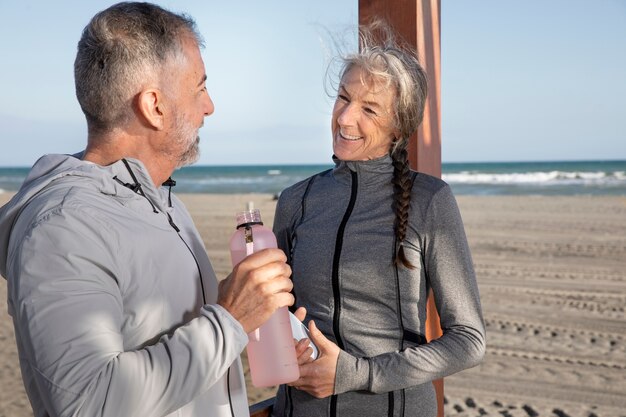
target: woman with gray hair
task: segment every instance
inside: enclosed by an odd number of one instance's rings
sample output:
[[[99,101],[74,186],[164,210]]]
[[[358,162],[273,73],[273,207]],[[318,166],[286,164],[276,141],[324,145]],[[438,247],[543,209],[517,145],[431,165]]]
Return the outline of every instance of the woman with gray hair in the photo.
[[[479,364],[485,352],[485,333],[478,291],[471,258],[458,207],[448,185],[440,179],[408,169],[407,142],[422,120],[427,92],[426,76],[414,53],[398,45],[389,30],[379,24],[360,29],[360,52],[345,57],[332,117],[332,136],[335,167],[291,186],[282,193],[277,206],[274,227],[280,246],[288,255],[293,273],[294,291],[298,317],[309,324],[311,341],[318,346],[319,356],[313,361],[307,339],[297,344],[301,378],[279,389],[274,410],[275,416],[435,416],[437,412],[436,395],[431,381]],[[443,336],[429,343],[425,341],[426,299],[432,288],[440,316]]]

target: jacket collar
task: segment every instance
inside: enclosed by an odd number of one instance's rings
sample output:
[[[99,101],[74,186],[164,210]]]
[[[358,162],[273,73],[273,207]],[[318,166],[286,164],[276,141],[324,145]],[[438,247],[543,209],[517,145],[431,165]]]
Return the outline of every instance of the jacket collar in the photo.
[[[166,202],[164,196],[159,187],[155,187],[147,169],[143,163],[139,160],[131,158],[125,158],[110,165],[101,168],[108,171],[113,181],[107,184],[113,188],[101,191],[117,195],[123,195],[129,193],[133,193],[138,194],[144,197],[159,211],[164,212],[168,211]],[[121,183],[129,185],[125,186]]]
[[[335,163],[335,167],[333,170],[333,175],[338,182],[346,184],[351,183],[351,173],[356,172],[358,179],[360,185],[373,185],[390,184],[393,177],[394,168],[392,162],[392,158],[388,154],[379,158],[362,161],[344,161],[339,159],[333,155],[333,160]]]

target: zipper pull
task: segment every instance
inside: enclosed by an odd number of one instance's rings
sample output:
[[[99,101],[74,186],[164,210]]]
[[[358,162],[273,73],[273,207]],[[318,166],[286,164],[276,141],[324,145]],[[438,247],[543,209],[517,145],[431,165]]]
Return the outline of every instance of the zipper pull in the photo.
[[[165,213],[167,214],[169,224],[171,225],[174,230],[178,233],[180,232],[180,230],[174,222],[170,214],[169,213]]]

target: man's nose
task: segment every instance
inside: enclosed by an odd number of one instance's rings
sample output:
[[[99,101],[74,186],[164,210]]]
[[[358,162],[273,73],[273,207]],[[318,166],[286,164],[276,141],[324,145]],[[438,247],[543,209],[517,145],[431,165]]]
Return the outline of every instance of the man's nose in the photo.
[[[214,104],[210,96],[207,91],[206,97],[203,103],[203,110],[205,117],[211,115],[214,111]]]

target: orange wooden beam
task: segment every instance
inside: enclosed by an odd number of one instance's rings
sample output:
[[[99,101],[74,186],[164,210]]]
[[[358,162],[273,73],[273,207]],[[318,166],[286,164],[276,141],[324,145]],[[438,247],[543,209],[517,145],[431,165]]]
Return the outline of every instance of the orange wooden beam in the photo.
[[[408,150],[411,168],[415,170],[439,177],[441,176],[441,156],[440,71],[440,0],[359,0],[359,24],[365,24],[374,18],[382,18],[410,45],[415,48],[428,76],[429,87],[428,98],[423,121],[417,132],[410,139]],[[429,341],[442,336],[439,318],[432,293],[428,296],[427,311],[426,336]],[[438,407],[438,417],[443,417],[444,400],[443,379],[433,382],[437,393]]]

